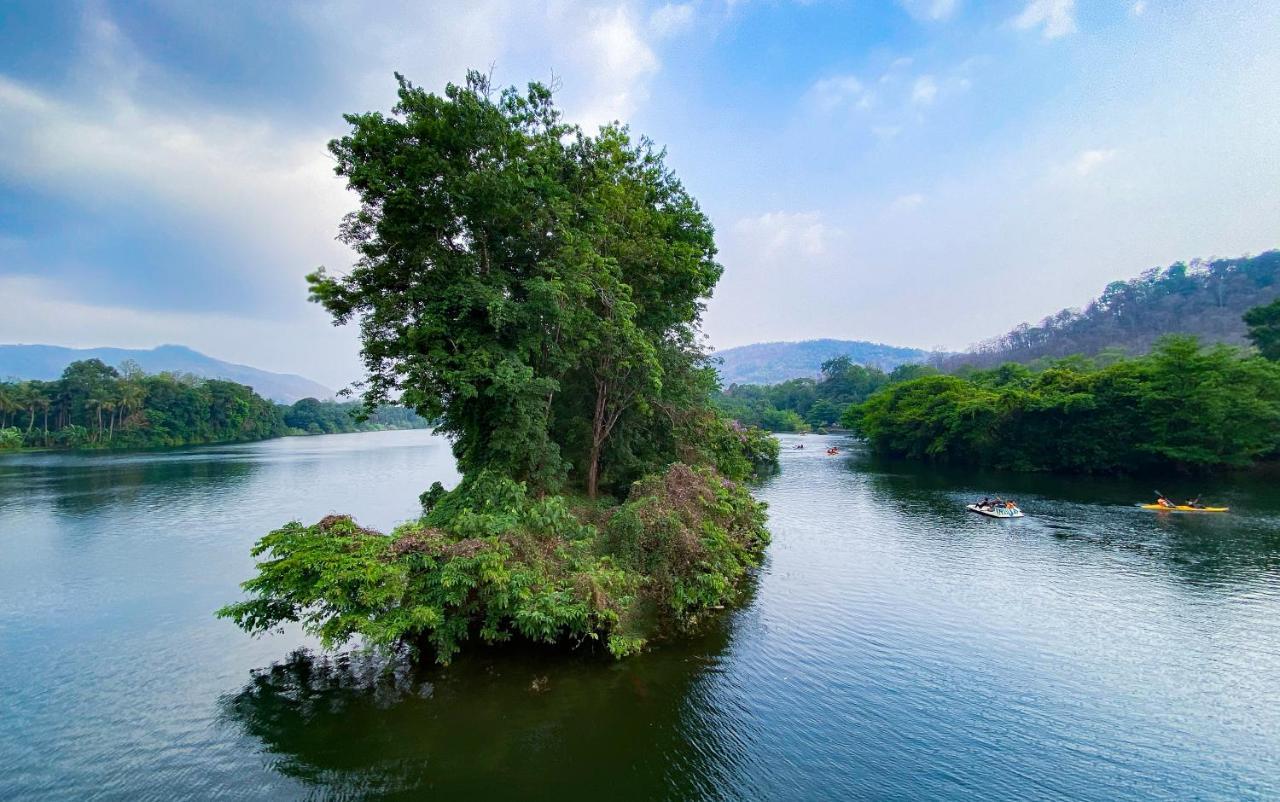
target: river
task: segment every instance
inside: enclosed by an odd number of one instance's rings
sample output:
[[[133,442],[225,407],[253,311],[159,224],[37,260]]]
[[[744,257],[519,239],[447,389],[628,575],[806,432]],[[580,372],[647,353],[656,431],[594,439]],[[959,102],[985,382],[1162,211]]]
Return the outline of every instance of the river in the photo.
[[[554,798],[559,799],[1263,799],[1280,797],[1280,491],[1275,480],[1162,487],[1232,504],[1230,516],[1163,515],[1132,507],[1152,494],[1148,482],[974,473],[874,463],[841,438],[783,437],[783,469],[758,490],[769,503],[774,542],[744,604],[721,615],[696,634],[624,662],[517,646],[467,652],[448,669],[389,666],[355,652],[324,657],[296,630],[254,640],[212,614],[253,571],[248,549],[258,536],[293,517],[309,522],[336,510],[382,530],[414,515],[418,494],[434,480],[457,481],[447,443],[423,430],[283,439],[254,444],[141,454],[25,454],[0,458],[0,799]],[[988,492],[1015,497],[1029,517],[999,522],[964,512],[963,503]],[[826,457],[828,442],[844,445],[846,454]]]

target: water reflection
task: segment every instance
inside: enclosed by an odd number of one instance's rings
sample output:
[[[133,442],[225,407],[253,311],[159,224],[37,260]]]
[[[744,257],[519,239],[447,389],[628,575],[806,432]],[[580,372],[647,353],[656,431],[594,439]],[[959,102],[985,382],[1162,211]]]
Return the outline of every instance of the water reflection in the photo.
[[[273,770],[306,784],[320,798],[417,799],[423,795],[581,799],[690,799],[719,797],[733,773],[736,741],[708,689],[727,658],[733,615],[721,615],[691,636],[629,661],[615,662],[605,656],[516,645],[472,650],[447,667],[419,667],[362,652],[322,655],[300,650],[282,662],[257,671],[242,689],[220,700],[221,720],[261,743]]]

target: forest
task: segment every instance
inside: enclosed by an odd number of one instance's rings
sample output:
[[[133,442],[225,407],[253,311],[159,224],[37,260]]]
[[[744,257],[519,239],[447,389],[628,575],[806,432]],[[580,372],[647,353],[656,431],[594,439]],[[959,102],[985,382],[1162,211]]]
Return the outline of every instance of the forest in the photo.
[[[1255,256],[1180,263],[1147,271],[1129,281],[1114,281],[1082,310],[1064,309],[1034,325],[1024,324],[1007,333],[977,345],[965,353],[948,356],[942,363],[943,370],[954,371],[966,365],[983,369],[1009,362],[1029,362],[1041,358],[1053,359],[1078,354],[1090,356],[1108,352],[1133,356],[1145,353],[1162,337],[1169,334],[1193,334],[1204,341],[1246,346],[1249,338],[1242,317],[1248,310],[1280,299],[1280,250],[1271,250]]]
[[[0,449],[35,448],[104,448],[135,449],[252,441],[288,435],[369,431],[391,428],[424,428],[428,423],[411,410],[384,404],[366,415],[363,404],[303,399],[291,405],[278,405],[256,394],[250,387],[233,382],[172,373],[146,374],[129,361],[117,369],[94,358],[71,363],[58,380],[0,382]]]
[[[1242,468],[1280,456],[1280,363],[1227,345],[1202,346],[1193,336],[1170,336],[1160,341],[1148,356],[1098,362],[1079,356],[1059,360],[1039,371],[1015,363],[958,375],[930,375],[890,386],[846,411],[843,421],[866,439],[872,451],[883,455],[1017,470],[1092,473],[1136,472],[1159,469],[1192,472],[1223,468]]]
[[[717,375],[698,338],[704,304],[721,275],[711,223],[652,142],[615,123],[590,134],[563,121],[548,86],[496,90],[474,71],[438,95],[398,77],[398,101],[391,113],[347,114],[348,134],[329,143],[337,171],[361,202],[340,226],[340,237],[358,256],[340,275],[321,269],[309,276],[311,295],[338,322],[358,325],[366,374],[362,382],[366,410],[400,398],[451,440],[462,481],[450,491],[437,483],[422,494],[423,516],[386,535],[362,528],[348,516],[330,516],[311,525],[291,521],[258,541],[258,574],[242,585],[248,596],[218,612],[252,634],[297,621],[330,648],[354,639],[416,659],[447,661],[470,641],[527,640],[589,647],[598,643],[618,658],[695,624],[708,611],[732,601],[769,541],[763,508],[745,482],[777,465],[777,442],[763,432],[734,424],[711,403]]]
[[[887,373],[877,368],[855,364],[849,356],[839,356],[823,362],[819,379],[800,378],[769,385],[736,384],[716,394],[715,403],[724,413],[744,424],[778,432],[800,432],[825,429],[840,425],[842,414],[849,405],[860,403],[879,389],[889,384],[936,373],[936,369],[920,364],[904,364]]]

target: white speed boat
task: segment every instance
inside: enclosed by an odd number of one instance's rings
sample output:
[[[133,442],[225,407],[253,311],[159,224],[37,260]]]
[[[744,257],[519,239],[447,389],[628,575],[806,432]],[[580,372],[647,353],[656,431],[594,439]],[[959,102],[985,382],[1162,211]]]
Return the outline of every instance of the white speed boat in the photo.
[[[991,507],[987,506],[981,506],[977,504],[970,504],[966,507],[969,511],[995,518],[1019,518],[1024,517],[1023,512],[1017,507],[1006,507],[1003,505]]]

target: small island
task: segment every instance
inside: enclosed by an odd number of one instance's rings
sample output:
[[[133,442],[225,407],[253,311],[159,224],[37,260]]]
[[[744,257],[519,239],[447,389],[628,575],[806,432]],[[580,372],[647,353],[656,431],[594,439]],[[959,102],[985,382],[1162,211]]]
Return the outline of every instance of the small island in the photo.
[[[253,634],[293,622],[334,648],[351,640],[446,664],[468,642],[600,643],[615,657],[629,655],[734,599],[768,542],[764,509],[744,484],[776,467],[779,446],[766,432],[734,424],[712,404],[718,380],[698,337],[702,310],[721,274],[711,223],[650,141],[612,124],[593,136],[563,122],[547,86],[497,91],[475,72],[439,96],[399,79],[399,101],[392,112],[347,115],[352,131],[328,146],[361,206],[343,221],[340,238],[358,253],[358,262],[341,277],[320,269],[309,277],[312,295],[341,324],[358,323],[367,375],[362,386],[366,410],[397,402],[413,408],[451,439],[463,481],[448,492],[438,483],[422,494],[424,516],[385,535],[363,528],[348,516],[330,516],[310,526],[294,521],[265,536],[255,547],[259,573],[243,585],[250,597],[218,612]]]

